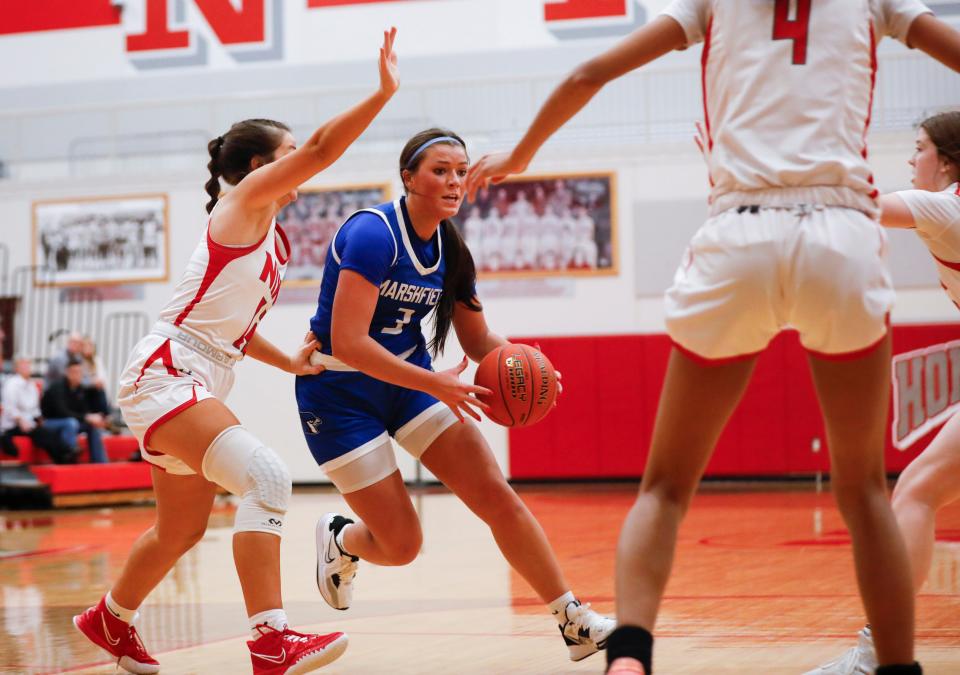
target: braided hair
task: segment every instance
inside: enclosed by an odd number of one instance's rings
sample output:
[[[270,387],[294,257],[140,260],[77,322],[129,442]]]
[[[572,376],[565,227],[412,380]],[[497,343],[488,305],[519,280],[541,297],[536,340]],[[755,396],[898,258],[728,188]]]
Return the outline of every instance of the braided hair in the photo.
[[[289,131],[289,127],[280,122],[267,119],[247,119],[232,125],[227,133],[208,142],[210,180],[205,183],[205,189],[210,198],[206,205],[206,209],[209,214],[218,201],[221,190],[220,179],[231,185],[237,185],[250,171],[251,160],[258,157],[268,161],[282,141],[283,133]]]

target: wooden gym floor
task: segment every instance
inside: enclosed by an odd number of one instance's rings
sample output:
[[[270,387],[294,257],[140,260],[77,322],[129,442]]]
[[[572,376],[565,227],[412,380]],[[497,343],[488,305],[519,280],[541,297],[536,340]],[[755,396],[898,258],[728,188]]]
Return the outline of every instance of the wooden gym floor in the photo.
[[[726,489],[710,488],[698,496],[681,533],[677,562],[660,617],[656,658],[657,673],[717,673],[798,674],[850,647],[862,619],[852,571],[849,542],[829,495],[797,487],[758,490],[736,485]],[[323,490],[297,491],[285,528],[283,571],[287,611],[295,628],[312,631],[346,630],[352,639],[347,653],[323,672],[345,674],[518,674],[602,673],[602,655],[571,664],[557,630],[528,586],[505,563],[484,526],[453,497],[438,488],[414,494],[426,535],[421,557],[405,568],[381,568],[361,563],[352,609],[339,613],[325,606],[314,585],[313,525],[318,514],[343,508],[339,495]],[[7,511],[0,520],[0,673],[111,673],[115,667],[73,629],[71,616],[98,600],[118,570],[132,541],[153,521],[150,506],[25,513]],[[204,540],[183,558],[142,609],[141,634],[165,673],[249,673],[249,658],[243,642],[248,628],[230,554],[232,510],[226,501],[218,507]],[[612,612],[614,548],[621,522],[632,500],[632,485],[521,487],[521,494],[548,532],[575,593],[601,611]],[[933,573],[918,601],[918,654],[930,675],[960,673],[960,503],[941,514]]]

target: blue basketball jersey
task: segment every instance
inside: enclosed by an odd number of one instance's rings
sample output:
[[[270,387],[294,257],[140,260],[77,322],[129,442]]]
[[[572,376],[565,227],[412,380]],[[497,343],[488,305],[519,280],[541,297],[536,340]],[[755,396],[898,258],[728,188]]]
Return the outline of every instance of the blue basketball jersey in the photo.
[[[445,267],[442,254],[441,227],[428,242],[420,239],[413,228],[405,204],[405,197],[396,201],[361,210],[351,215],[336,232],[331,242],[326,259],[316,313],[311,320],[311,329],[321,342],[323,354],[331,354],[330,332],[333,303],[341,270],[351,270],[360,274],[380,290],[368,335],[389,351],[398,355],[425,347],[426,342],[420,324],[439,302],[442,292]]]

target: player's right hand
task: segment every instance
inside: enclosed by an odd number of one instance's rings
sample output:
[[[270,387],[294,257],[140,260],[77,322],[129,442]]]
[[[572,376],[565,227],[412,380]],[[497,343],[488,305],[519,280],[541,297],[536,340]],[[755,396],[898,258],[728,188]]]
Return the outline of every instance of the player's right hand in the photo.
[[[464,371],[467,365],[467,359],[465,355],[463,359],[456,367],[434,373],[434,384],[429,393],[448,406],[453,412],[461,423],[465,422],[464,412],[480,422],[481,417],[474,407],[485,411],[489,410],[489,406],[476,398],[476,394],[491,395],[491,391],[487,388],[463,382],[459,378],[460,374]]]
[[[512,158],[512,153],[499,153],[484,156],[470,167],[467,177],[466,186],[467,197],[470,202],[474,201],[478,190],[488,188],[490,183],[499,183],[511,174],[521,173],[527,168]]]

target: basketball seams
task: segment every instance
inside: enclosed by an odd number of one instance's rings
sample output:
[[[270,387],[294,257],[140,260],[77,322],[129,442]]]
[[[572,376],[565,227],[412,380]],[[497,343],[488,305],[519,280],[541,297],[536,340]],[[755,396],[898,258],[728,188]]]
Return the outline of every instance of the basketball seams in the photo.
[[[527,345],[521,345],[521,350],[528,375],[528,396],[529,400],[528,411],[524,419],[524,423],[529,423],[533,413],[536,398],[534,388],[534,359],[532,359],[531,354],[534,350]]]
[[[542,420],[549,412],[556,399],[557,382],[552,364],[544,354],[530,345],[509,343],[493,349],[482,359],[474,378],[474,382],[489,389],[491,394],[477,397],[489,403],[490,408],[485,415],[492,421],[502,426],[513,427],[529,426]],[[523,396],[530,397],[524,408]]]

